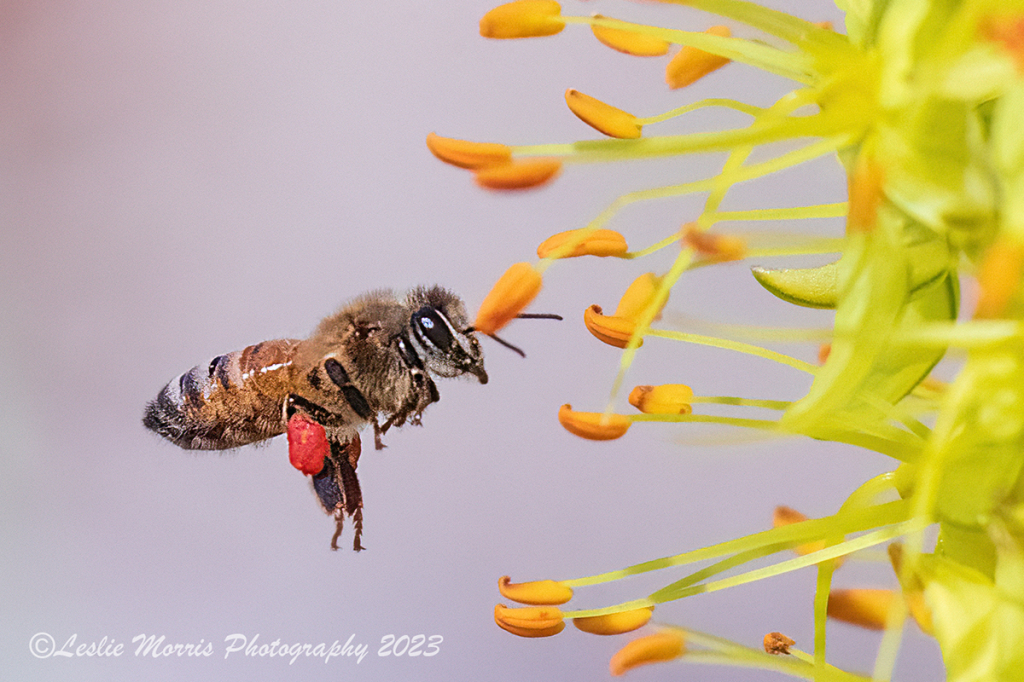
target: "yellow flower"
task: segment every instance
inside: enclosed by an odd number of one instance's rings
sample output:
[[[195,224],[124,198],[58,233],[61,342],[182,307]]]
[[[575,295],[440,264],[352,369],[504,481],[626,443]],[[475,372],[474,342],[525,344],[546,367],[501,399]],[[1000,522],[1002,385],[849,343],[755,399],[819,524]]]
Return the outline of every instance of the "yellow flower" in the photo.
[[[900,575],[901,590],[835,590],[828,600],[828,615],[878,629],[898,618],[903,604],[926,631],[934,627],[951,679],[1017,679],[1024,645],[1024,608],[1014,596],[1024,594],[1024,503],[1009,491],[1019,490],[1024,428],[1024,86],[1024,0],[844,1],[845,33],[744,0],[672,0],[668,3],[713,13],[753,37],[735,37],[723,24],[703,32],[634,23],[604,16],[566,16],[557,3],[528,1],[501,7],[482,21],[484,34],[502,38],[550,35],[569,25],[588,26],[603,43],[628,54],[655,54],[667,43],[682,46],[665,71],[670,87],[685,87],[733,60],[793,82],[792,90],[765,107],[723,97],[686,101],[656,115],[638,116],[570,89],[565,100],[582,120],[616,139],[466,149],[437,155],[476,172],[478,182],[497,189],[533,186],[554,177],[558,159],[582,173],[590,164],[661,160],[711,152],[725,153],[720,169],[707,177],[671,178],[660,188],[629,187],[581,225],[589,236],[614,224],[636,242],[620,212],[641,201],[704,196],[703,207],[680,235],[671,223],[651,245],[615,254],[632,261],[671,247],[675,258],[662,274],[638,277],[610,316],[596,305],[584,312],[584,324],[598,339],[624,350],[609,401],[614,406],[643,339],[657,337],[644,354],[681,342],[723,349],[778,363],[811,379],[806,396],[662,396],[656,387],[638,389],[632,399],[645,414],[579,413],[564,405],[558,419],[571,433],[598,440],[620,438],[635,421],[714,423],[843,443],[891,457],[899,470],[865,481],[831,516],[808,520],[789,509],[777,514],[773,530],[568,582],[574,589],[702,561],[691,574],[670,577],[663,588],[608,609],[563,614],[586,624],[587,614],[665,602],[807,567],[808,559],[787,556],[766,567],[740,568],[749,561],[763,562],[789,547],[835,557],[818,566],[814,648],[824,647],[826,595],[838,557],[905,536],[909,558]],[[694,270],[744,258],[805,257],[829,261],[814,268],[759,268],[754,279],[779,299],[795,305],[833,310],[831,330],[761,329],[740,320],[708,323],[726,339],[677,328],[687,321],[679,314],[653,328],[670,291]],[[731,210],[736,187],[825,158],[838,158],[847,175],[846,202],[794,206],[772,196],[774,207]],[[815,219],[846,219],[843,237],[798,237],[788,230],[773,242],[767,229],[745,242],[719,229],[719,223]],[[615,675],[642,663],[681,656],[685,648],[682,635],[672,632],[638,640],[615,655],[610,666]],[[730,110],[722,129],[656,135],[660,123],[709,108]],[[767,667],[809,678],[835,672],[795,650],[791,659],[770,658]],[[766,342],[823,342],[820,365],[749,342],[759,338]],[[947,389],[927,391],[929,374],[949,349],[962,361]],[[729,658],[739,647],[686,629],[688,642]],[[979,296],[974,318],[960,314],[960,281]],[[555,262],[556,247],[538,268],[585,266],[594,262]],[[553,632],[563,621],[538,617],[532,631]],[[891,677],[891,648],[874,671],[879,678]],[[921,535],[929,525],[937,527],[937,550],[931,551]],[[791,640],[780,635],[768,647],[782,652]],[[708,414],[686,414],[690,402],[706,405]],[[749,123],[733,124],[733,114],[749,117]],[[714,415],[718,408],[750,416]],[[511,317],[480,327],[494,330]],[[505,627],[527,629],[504,618]]]

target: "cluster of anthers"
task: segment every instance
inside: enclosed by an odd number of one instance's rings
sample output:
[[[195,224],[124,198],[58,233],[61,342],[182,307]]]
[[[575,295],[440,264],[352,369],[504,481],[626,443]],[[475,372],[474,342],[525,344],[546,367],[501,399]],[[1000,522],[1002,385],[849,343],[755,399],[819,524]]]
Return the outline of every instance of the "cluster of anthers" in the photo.
[[[644,25],[601,16],[565,16],[555,0],[518,0],[492,10],[479,22],[482,35],[493,38],[553,36],[571,24],[588,26],[600,42],[627,55],[660,56],[680,45],[665,71],[669,87],[683,88],[734,61],[791,79],[798,87],[764,109],[726,98],[694,102],[657,116],[639,117],[570,88],[565,101],[576,116],[611,139],[518,147],[429,136],[427,146],[440,160],[472,171],[481,187],[504,190],[534,187],[551,181],[566,164],[643,159],[713,151],[728,153],[720,173],[706,179],[624,194],[582,228],[554,235],[538,246],[539,263],[516,263],[503,275],[482,304],[474,328],[493,334],[537,296],[545,270],[561,259],[589,256],[634,259],[674,246],[679,252],[667,272],[641,274],[628,288],[612,314],[592,305],[583,315],[587,329],[599,340],[624,350],[609,409],[584,413],[564,404],[557,417],[569,432],[595,441],[621,438],[636,421],[709,422],[846,443],[888,455],[899,468],[865,482],[830,516],[812,520],[781,506],[772,530],[587,578],[517,583],[501,578],[501,595],[526,607],[495,607],[496,623],[525,638],[556,635],[568,617],[581,631],[608,635],[645,627],[657,604],[816,566],[814,653],[803,653],[781,632],[766,635],[763,652],[681,626],[666,626],[623,647],[610,661],[614,675],[644,663],[678,659],[762,667],[816,681],[864,679],[825,662],[826,616],[885,630],[872,679],[890,679],[907,616],[939,641],[950,680],[1018,679],[1024,662],[1024,226],[1024,0],[841,0],[847,34],[742,0],[660,0],[707,11],[763,34],[764,38],[738,38],[721,24],[699,32]],[[778,298],[802,306],[835,309],[835,321],[818,366],[750,343],[654,327],[673,287],[692,269],[757,256],[838,253],[835,263],[812,269],[755,269],[754,277]],[[685,385],[637,386],[628,397],[639,414],[618,414],[613,401],[637,350],[648,336],[714,346],[784,364],[814,377],[808,395],[795,402],[696,395]],[[826,156],[838,155],[848,174],[848,202],[744,211],[720,209],[731,187]],[[623,235],[605,227],[620,210],[636,201],[705,193],[704,211],[656,244],[631,252]],[[827,217],[846,218],[844,239],[809,239],[797,246],[764,249],[710,228],[728,221],[783,221]],[[643,598],[591,610],[562,611],[577,588],[698,562],[711,563]],[[885,543],[899,583],[895,590],[832,590],[833,572],[847,555]],[[706,107],[726,107],[751,117],[749,126],[708,133],[648,137],[648,126]],[[776,410],[778,419],[745,419],[693,413],[695,404]],[[949,349],[960,353],[963,365],[948,386],[928,376]],[[973,316],[958,322],[961,275],[971,283]],[[790,151],[749,163],[756,147],[790,141]],[[798,555],[736,574],[740,566],[790,550]],[[934,548],[923,532],[937,526]]]

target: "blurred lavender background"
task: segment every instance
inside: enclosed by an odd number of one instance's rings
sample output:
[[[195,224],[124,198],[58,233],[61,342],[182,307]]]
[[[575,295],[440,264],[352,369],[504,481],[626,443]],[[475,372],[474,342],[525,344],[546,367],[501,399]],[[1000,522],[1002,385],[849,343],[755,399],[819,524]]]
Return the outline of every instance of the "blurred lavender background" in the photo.
[[[566,322],[519,322],[503,334],[528,352],[526,361],[485,340],[490,383],[439,381],[442,402],[426,411],[424,426],[389,433],[385,452],[365,451],[360,470],[366,504],[365,553],[328,550],[333,522],[320,511],[306,481],[288,464],[285,440],[228,453],[185,453],[142,429],[141,409],[170,378],[211,357],[268,338],[303,336],[348,298],[368,289],[438,282],[461,293],[472,311],[510,262],[532,259],[536,243],[551,233],[581,226],[621,192],[708,176],[721,165],[721,155],[678,162],[570,168],[548,189],[508,196],[478,190],[468,175],[434,160],[423,145],[427,132],[475,140],[532,143],[596,137],[565,108],[561,93],[570,86],[638,114],[649,115],[710,95],[768,105],[789,86],[736,64],[679,93],[662,85],[664,61],[629,58],[602,47],[584,28],[545,40],[490,42],[477,35],[477,20],[492,4],[473,0],[426,4],[204,0],[55,2],[11,0],[0,5],[0,509],[0,677],[4,680],[402,680],[607,679],[607,658],[631,637],[599,638],[569,629],[553,639],[525,641],[499,630],[492,621],[497,579],[569,578],[610,570],[765,529],[775,504],[789,504],[811,515],[829,514],[865,478],[893,467],[881,456],[803,439],[765,441],[727,430],[638,426],[619,442],[589,443],[568,435],[554,419],[559,404],[602,410],[620,354],[589,336],[579,319],[589,303],[612,306],[633,276],[668,267],[668,251],[643,263],[576,261],[551,269],[534,310],[565,314]],[[766,631],[781,630],[811,649],[814,571],[661,606],[655,616],[758,646]],[[792,400],[807,388],[807,378],[769,363],[651,339],[630,374],[631,383],[686,382],[702,393]],[[674,293],[665,317],[805,327],[827,325],[829,314],[796,310],[769,297],[739,264],[695,272]],[[728,209],[842,201],[846,184],[837,163],[831,158],[730,193]],[[612,223],[638,247],[654,242],[698,214],[702,197],[631,207]],[[366,658],[266,658],[224,653],[232,633],[263,644],[360,644]],[[676,7],[599,2],[565,4],[565,13],[593,12],[702,30],[714,20]],[[879,635],[833,624],[830,643],[835,664],[869,672]],[[897,677],[928,681],[942,676],[937,646],[910,626]],[[51,635],[57,647],[112,640],[125,646],[121,657],[35,658],[29,643],[38,632]],[[760,680],[767,673],[664,665],[633,672],[633,680]],[[577,592],[580,609],[633,598],[683,575],[676,573]],[[136,657],[131,639],[140,634],[213,649],[210,657]],[[378,656],[383,637],[443,636],[433,657]],[[851,564],[835,580],[842,587],[893,583],[888,567]],[[841,14],[827,1],[774,1],[776,7],[841,26]],[[664,125],[669,132],[745,123],[717,111]],[[791,227],[838,236],[841,221]],[[811,360],[814,347],[783,348]]]

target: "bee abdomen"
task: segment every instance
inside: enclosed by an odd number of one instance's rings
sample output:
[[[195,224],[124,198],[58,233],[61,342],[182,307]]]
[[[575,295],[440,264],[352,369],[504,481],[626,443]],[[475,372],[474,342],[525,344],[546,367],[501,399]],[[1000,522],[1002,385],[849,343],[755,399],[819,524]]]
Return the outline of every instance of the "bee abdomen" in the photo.
[[[168,383],[146,408],[142,424],[184,449],[230,449],[280,435],[285,429],[283,406],[289,391],[289,373],[297,342],[290,340],[275,340],[249,346],[243,350],[219,356],[209,362],[195,367]]]

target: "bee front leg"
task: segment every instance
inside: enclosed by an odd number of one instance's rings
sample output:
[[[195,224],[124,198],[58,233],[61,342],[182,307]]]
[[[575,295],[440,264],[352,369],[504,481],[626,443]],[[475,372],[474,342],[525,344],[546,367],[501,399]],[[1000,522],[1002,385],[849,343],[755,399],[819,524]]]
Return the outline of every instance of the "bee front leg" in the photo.
[[[383,450],[387,446],[382,442],[382,437],[390,426],[390,421],[385,423],[383,427],[379,424],[375,416],[372,422],[372,425],[374,430],[375,450]]]

